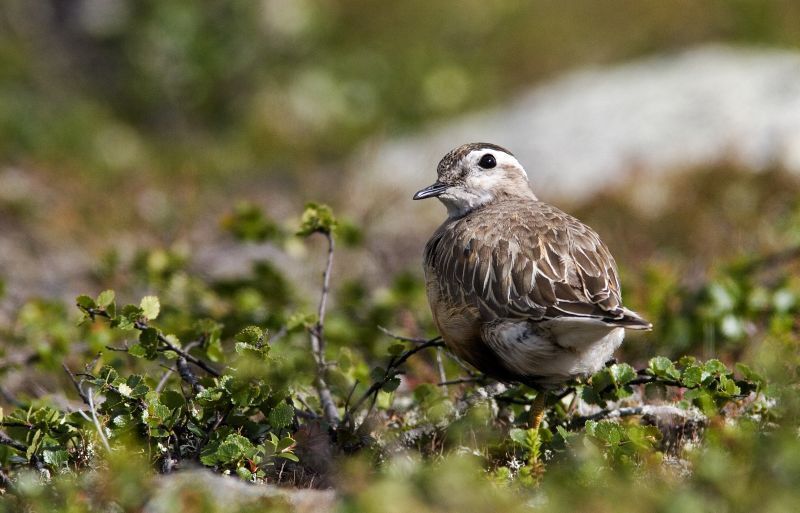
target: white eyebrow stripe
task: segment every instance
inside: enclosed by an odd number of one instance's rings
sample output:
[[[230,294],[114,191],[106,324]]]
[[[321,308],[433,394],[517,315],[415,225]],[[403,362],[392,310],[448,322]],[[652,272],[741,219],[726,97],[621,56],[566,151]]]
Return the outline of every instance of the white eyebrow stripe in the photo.
[[[473,150],[467,155],[466,160],[473,161],[476,165],[482,156],[488,153],[492,154],[495,157],[498,167],[503,167],[503,166],[519,168],[522,172],[527,180],[528,176],[526,171],[522,165],[514,156],[502,151],[490,148],[485,148],[481,149]]]

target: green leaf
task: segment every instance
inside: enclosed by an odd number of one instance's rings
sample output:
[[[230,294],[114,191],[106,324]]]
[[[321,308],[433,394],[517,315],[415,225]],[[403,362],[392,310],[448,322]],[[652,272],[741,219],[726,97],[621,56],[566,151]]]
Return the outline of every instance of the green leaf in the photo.
[[[143,356],[148,359],[152,360],[156,358],[159,341],[158,336],[158,332],[155,328],[149,327],[140,332],[139,339],[139,344],[144,352]],[[141,351],[137,350],[137,354]]]
[[[310,329],[316,321],[316,316],[313,314],[304,314],[300,312],[295,312],[289,316],[286,322],[286,328],[289,333],[294,332],[300,329]]]
[[[250,481],[253,479],[253,475],[250,471],[250,470],[243,466],[239,466],[241,467],[237,467],[236,471],[238,476],[242,479],[246,481]]]
[[[731,397],[739,395],[741,392],[740,388],[738,387],[733,379],[731,379],[724,375],[721,375],[719,379],[720,381],[719,391],[725,395]]]
[[[615,383],[619,386],[623,386],[636,378],[637,375],[635,370],[628,364],[622,363],[611,365],[609,370],[614,379]]]
[[[736,363],[735,367],[738,373],[746,380],[754,383],[760,387],[765,384],[765,378],[760,374],[754,371],[748,366],[742,363]]]
[[[95,301],[90,297],[86,295],[79,295],[76,299],[76,303],[81,307],[85,309],[92,309],[96,307]]]
[[[282,452],[275,455],[278,457],[286,459],[294,462],[298,462],[300,461],[298,456],[291,452]]]
[[[137,343],[131,346],[130,346],[128,350],[128,354],[137,358],[146,358],[150,353],[147,348],[145,348],[141,343]]]
[[[704,365],[704,370],[709,373],[713,375],[724,374],[728,373],[727,367],[720,361],[716,359],[709,359]]]
[[[112,290],[105,290],[98,295],[96,302],[99,307],[104,308],[108,307],[115,299],[115,292]]]
[[[276,445],[276,450],[279,452],[283,452],[288,450],[293,447],[296,443],[294,439],[288,436],[279,440]]]
[[[401,380],[398,378],[392,378],[382,385],[382,390],[386,392],[392,392],[396,390],[399,386],[401,384]]]
[[[512,428],[509,433],[509,437],[515,442],[520,445],[524,447],[527,441],[527,430],[519,428]]]
[[[290,426],[294,420],[294,408],[290,405],[284,402],[281,402],[274,408],[270,412],[268,416],[268,420],[271,426],[278,429]]]
[[[142,315],[148,320],[153,320],[157,318],[160,312],[160,302],[158,296],[146,296],[142,298],[140,303],[140,307],[142,311]]]
[[[47,464],[57,468],[62,467],[68,463],[69,459],[69,455],[67,451],[62,449],[56,450],[48,450],[43,450],[42,454],[44,462]]]
[[[680,372],[671,360],[662,356],[658,356],[651,359],[648,364],[648,371],[652,374],[659,377],[676,380],[680,378]]]
[[[696,365],[691,365],[684,369],[681,375],[681,381],[683,385],[689,388],[697,387],[701,384],[703,376],[703,369]]]
[[[370,372],[370,379],[375,382],[377,382],[382,381],[385,375],[386,371],[386,370],[381,367],[374,367]]]

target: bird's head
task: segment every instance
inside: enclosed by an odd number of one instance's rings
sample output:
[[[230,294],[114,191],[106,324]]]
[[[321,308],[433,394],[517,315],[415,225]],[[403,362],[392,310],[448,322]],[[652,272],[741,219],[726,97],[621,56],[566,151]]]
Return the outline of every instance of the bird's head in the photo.
[[[527,174],[522,166],[512,153],[501,147],[487,143],[469,143],[461,146],[447,153],[439,163],[437,169],[438,177],[435,183],[417,192],[414,196],[414,200],[436,197],[447,207],[449,217],[459,217],[475,209],[497,200],[509,197],[523,197],[536,199],[528,184]]]

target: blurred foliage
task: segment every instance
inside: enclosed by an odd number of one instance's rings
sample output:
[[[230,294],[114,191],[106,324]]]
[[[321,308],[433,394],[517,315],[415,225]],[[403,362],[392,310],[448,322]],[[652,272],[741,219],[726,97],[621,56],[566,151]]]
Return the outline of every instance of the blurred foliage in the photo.
[[[525,387],[499,388],[447,356],[438,364],[438,341],[413,338],[433,332],[422,285],[409,275],[398,276],[390,289],[378,292],[356,283],[341,285],[325,322],[326,380],[343,421],[333,425],[323,418],[314,380],[316,369],[309,354],[308,335],[319,327],[282,273],[265,262],[257,262],[252,273],[237,280],[217,282],[191,272],[190,257],[172,257],[169,250],[153,249],[133,261],[121,288],[78,297],[79,321],[56,302],[29,301],[0,333],[4,340],[3,377],[22,373],[39,387],[6,389],[0,432],[0,487],[7,491],[0,504],[6,510],[48,511],[54,507],[82,511],[97,507],[136,511],[158,499],[185,504],[186,488],[164,486],[157,476],[200,465],[249,482],[336,487],[340,511],[548,511],[782,511],[799,499],[800,469],[796,461],[800,407],[796,394],[800,365],[794,296],[800,291],[791,269],[800,256],[793,246],[783,252],[720,264],[710,281],[690,291],[670,283],[672,309],[663,309],[657,324],[685,323],[688,351],[719,351],[728,359],[653,356],[639,369],[619,361],[552,394],[542,429],[528,429],[528,408],[536,392]],[[223,225],[249,245],[252,225],[279,226],[262,212],[236,207]],[[303,236],[338,224],[328,206],[308,204],[294,231]],[[192,499],[214,512],[254,504],[283,511],[289,505],[279,499],[246,499],[221,506],[199,491]],[[704,336],[710,321],[720,333],[719,344],[709,349]],[[119,300],[144,286],[153,292],[128,305]],[[746,326],[743,333],[724,331],[729,314]],[[755,485],[769,492],[758,498],[744,492]],[[412,338],[387,335],[379,326],[396,329]],[[291,245],[289,236],[280,236],[272,243]],[[756,271],[767,264],[769,281]],[[459,378],[445,387],[441,377]]]
[[[575,65],[612,62],[707,41],[727,41],[790,46],[800,44],[796,1],[720,0],[700,3],[683,0],[540,2],[498,1],[384,2],[319,0],[215,0],[211,2],[107,0],[7,0],[0,14],[0,160],[113,177],[152,172],[183,176],[198,172],[214,175],[280,169],[283,175],[302,172],[348,154],[356,143],[372,133],[404,131],[429,120],[491,105],[534,81]]]
[[[800,243],[800,179],[779,169],[758,174],[729,165],[678,174],[666,183],[644,177],[634,178],[630,186],[607,191],[574,210],[576,215],[596,228],[621,264],[627,302],[640,306],[655,327],[651,345],[627,344],[624,350],[627,358],[642,362],[655,352],[676,358],[686,353],[734,361],[755,350],[753,335],[763,329],[765,321],[778,330],[794,324],[798,311],[797,278],[800,267],[796,249]]]

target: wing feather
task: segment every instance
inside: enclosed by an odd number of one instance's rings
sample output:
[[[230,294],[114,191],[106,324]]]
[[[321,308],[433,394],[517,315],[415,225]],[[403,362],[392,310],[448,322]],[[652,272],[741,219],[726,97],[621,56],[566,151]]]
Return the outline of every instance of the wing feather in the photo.
[[[431,271],[439,282],[439,288],[454,302],[464,301],[477,307],[483,320],[487,322],[499,318],[513,318],[539,320],[563,317],[595,318],[606,323],[633,326],[646,326],[647,322],[621,306],[620,289],[615,262],[608,249],[593,230],[576,219],[545,203],[523,200],[499,202],[443,224],[426,246],[425,259],[426,272]]]

